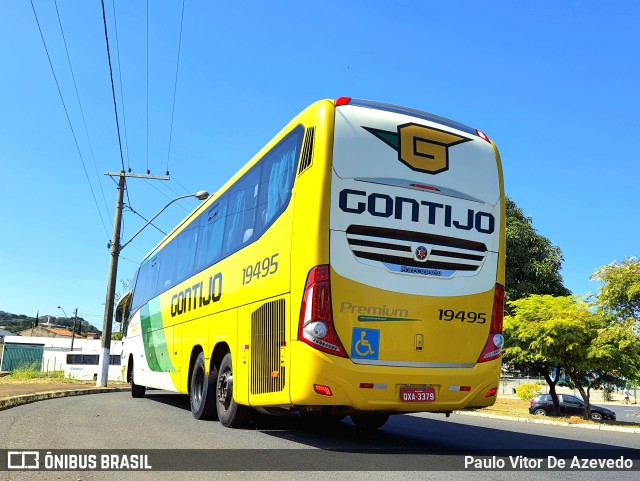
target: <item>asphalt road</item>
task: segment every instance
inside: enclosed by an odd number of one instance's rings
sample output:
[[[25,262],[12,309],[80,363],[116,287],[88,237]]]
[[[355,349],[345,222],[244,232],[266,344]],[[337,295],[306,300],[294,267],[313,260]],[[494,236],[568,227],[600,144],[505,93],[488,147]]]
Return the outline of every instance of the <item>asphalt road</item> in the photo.
[[[640,479],[640,471],[629,473],[576,470],[560,473],[539,472],[523,469],[516,471],[497,469],[491,472],[472,471],[464,466],[464,455],[533,455],[532,450],[544,450],[544,454],[595,458],[613,449],[640,449],[640,436],[634,434],[525,423],[459,415],[445,416],[428,414],[395,416],[379,431],[369,434],[358,431],[348,419],[333,425],[316,426],[308,424],[296,415],[279,418],[259,418],[246,430],[225,429],[216,421],[197,421],[190,415],[188,397],[152,391],[143,399],[131,399],[128,392],[113,393],[57,399],[21,406],[0,412],[0,436],[2,448],[15,450],[150,449],[227,449],[231,451],[202,451],[202,457],[224,461],[229,471],[120,473],[108,472],[37,472],[13,471],[0,473],[0,479],[252,479],[404,479],[430,479],[436,477],[440,480],[474,479],[519,480],[556,478],[584,480],[620,479]],[[170,457],[194,455],[167,451],[158,462],[172,462]],[[308,471],[304,469],[316,469],[319,463],[324,473]],[[359,471],[349,476],[346,470]]]

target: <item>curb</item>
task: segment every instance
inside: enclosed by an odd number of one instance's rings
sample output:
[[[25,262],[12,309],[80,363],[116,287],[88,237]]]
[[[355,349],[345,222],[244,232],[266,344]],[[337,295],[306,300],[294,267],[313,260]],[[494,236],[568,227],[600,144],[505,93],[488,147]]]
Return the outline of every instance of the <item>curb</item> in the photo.
[[[454,414],[459,414],[467,416],[471,416],[489,418],[513,421],[526,423],[552,425],[575,428],[608,431],[622,432],[640,434],[640,428],[613,426],[609,425],[579,424],[572,424],[567,422],[547,420],[516,417],[473,412],[467,411],[453,411]]]
[[[62,391],[51,391],[39,393],[23,395],[13,397],[4,399],[0,399],[0,411],[26,404],[28,404],[44,400],[75,396],[112,392],[128,391],[130,388],[96,388],[94,389],[89,389]]]

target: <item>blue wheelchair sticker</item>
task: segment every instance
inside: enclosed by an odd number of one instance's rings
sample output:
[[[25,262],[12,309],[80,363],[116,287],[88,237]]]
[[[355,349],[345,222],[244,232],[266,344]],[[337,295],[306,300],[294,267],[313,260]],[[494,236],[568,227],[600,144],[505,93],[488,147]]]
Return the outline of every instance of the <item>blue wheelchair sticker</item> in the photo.
[[[353,328],[351,352],[351,357],[355,359],[379,359],[380,334],[380,330],[376,329]]]

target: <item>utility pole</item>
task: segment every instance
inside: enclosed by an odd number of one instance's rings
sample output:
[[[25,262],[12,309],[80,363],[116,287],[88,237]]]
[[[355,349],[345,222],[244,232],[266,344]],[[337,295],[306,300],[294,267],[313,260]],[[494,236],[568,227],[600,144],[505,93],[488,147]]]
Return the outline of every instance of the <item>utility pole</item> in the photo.
[[[111,253],[109,273],[107,288],[101,344],[101,353],[99,363],[98,375],[96,385],[99,387],[107,387],[108,371],[110,362],[110,352],[115,293],[118,264],[119,254],[121,249],[120,244],[121,224],[126,177],[142,178],[156,180],[170,180],[169,176],[156,176],[128,173],[122,171],[118,173],[108,172],[104,174],[108,176],[119,177],[114,225],[113,238],[111,244]]]
[[[74,343],[75,333],[77,318],[77,308],[75,308],[74,315],[74,317],[72,329],[72,335],[70,351],[72,352]]]

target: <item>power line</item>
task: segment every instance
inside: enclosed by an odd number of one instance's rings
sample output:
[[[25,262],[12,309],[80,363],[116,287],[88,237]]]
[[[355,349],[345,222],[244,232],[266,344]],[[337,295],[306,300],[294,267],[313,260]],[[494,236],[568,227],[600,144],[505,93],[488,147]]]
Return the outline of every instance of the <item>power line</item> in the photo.
[[[137,215],[141,218],[146,222],[150,222],[148,220],[136,211],[129,205],[125,206],[132,212]],[[153,223],[149,223],[149,224],[164,235],[166,236],[167,234],[155,225]]]
[[[149,1],[147,0],[146,3],[146,156],[147,174],[150,174],[149,165]]]
[[[174,119],[175,105],[177,86],[179,68],[179,64],[181,49],[181,45],[183,26],[184,12],[185,0],[183,0],[182,5],[182,9],[181,18],[179,39],[177,61],[176,68],[176,72],[174,84],[174,88],[172,110],[170,128],[169,144],[168,149],[166,171],[167,175],[169,175],[169,165],[171,149],[172,136]]]
[[[127,125],[126,122],[126,113],[123,90],[123,85],[121,71],[121,66],[119,48],[119,42],[117,22],[117,18],[115,6],[115,0],[112,0],[112,4],[114,19],[114,23],[116,43],[116,47],[119,78],[120,91],[121,95],[122,110],[124,133],[125,146],[127,159],[127,166],[129,171],[131,171],[130,163],[130,159],[128,147]]]
[[[192,193],[192,191],[188,190],[184,185],[179,182],[179,180],[174,176],[176,175],[172,175],[171,177],[173,181],[174,179],[178,185],[184,190],[188,193]]]
[[[49,53],[34,5],[32,0],[30,0],[31,5],[47,57],[57,88],[72,134],[83,168],[95,204],[98,211],[101,222],[108,239],[109,235],[96,198],[95,193],[91,184],[83,157],[81,153],[77,139],[70,118],[61,90]]]
[[[110,75],[111,86],[114,108],[116,123],[120,155],[121,161],[122,171],[125,171],[121,138],[118,115],[116,98],[115,93],[115,88],[114,84],[110,51],[108,36],[108,33],[104,0],[101,0],[104,28],[105,37],[108,60]]]
[[[159,189],[153,184],[148,181],[145,180],[146,182],[161,194],[167,198],[170,199],[172,199],[172,197],[167,194]],[[182,204],[179,204],[179,207],[187,212],[191,212],[189,210],[185,208]],[[178,195],[180,194],[175,193]]]
[[[100,179],[93,149],[89,134],[85,117],[81,102],[75,77],[66,41],[57,3],[57,0],[54,0],[55,7],[59,25],[64,45],[69,66],[81,114],[87,139],[90,149],[97,178],[98,178],[98,183],[102,196],[106,213],[107,211],[107,218],[110,219],[108,212],[109,212],[103,188]]]

